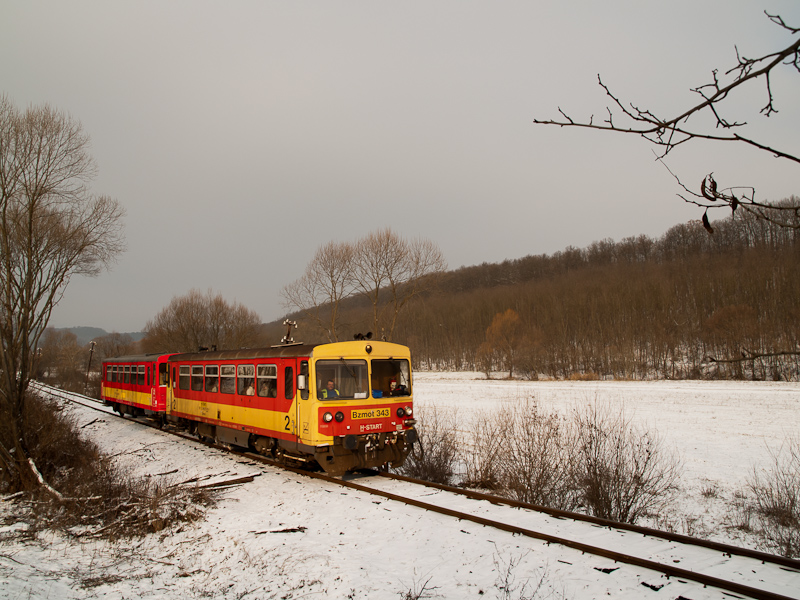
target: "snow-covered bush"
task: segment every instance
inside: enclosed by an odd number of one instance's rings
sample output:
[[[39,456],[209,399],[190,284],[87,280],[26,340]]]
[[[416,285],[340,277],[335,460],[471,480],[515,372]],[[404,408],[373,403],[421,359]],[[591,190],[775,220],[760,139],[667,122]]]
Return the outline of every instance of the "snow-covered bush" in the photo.
[[[564,418],[555,413],[547,413],[540,409],[532,398],[521,402],[515,402],[496,416],[497,430],[501,432],[502,449],[497,460],[493,462],[508,495],[520,501],[554,508],[569,509],[574,507],[576,499],[570,475],[573,461],[570,429]]]
[[[747,483],[750,500],[755,514],[755,529],[767,540],[767,544],[774,550],[788,557],[800,557],[800,438],[793,438],[786,442],[780,450],[772,454],[772,463],[768,469],[755,467]]]
[[[417,409],[417,428],[419,436],[418,442],[414,444],[409,454],[399,472],[407,476],[443,484],[449,484],[455,472],[456,465],[459,455],[455,429],[456,423],[454,414],[439,410],[434,407],[421,410]]]
[[[681,466],[679,458],[665,447],[657,432],[644,430],[636,425],[624,412],[614,413],[609,409],[594,405],[573,411],[574,445],[573,480],[584,508],[595,516],[621,522],[635,523],[640,517],[657,512],[667,504],[678,482]]]

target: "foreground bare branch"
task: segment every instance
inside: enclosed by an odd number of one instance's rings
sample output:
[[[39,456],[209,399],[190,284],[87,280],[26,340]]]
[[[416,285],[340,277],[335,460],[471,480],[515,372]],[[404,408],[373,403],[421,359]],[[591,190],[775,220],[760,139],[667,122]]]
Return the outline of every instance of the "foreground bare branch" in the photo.
[[[577,120],[558,107],[562,119],[548,120],[533,119],[535,124],[554,125],[562,127],[577,127],[631,134],[642,137],[661,149],[656,157],[661,161],[675,148],[695,140],[707,140],[721,142],[737,142],[795,163],[800,163],[800,156],[794,151],[776,148],[741,134],[747,122],[723,117],[721,104],[732,94],[749,82],[759,80],[764,83],[768,102],[759,112],[768,117],[778,112],[772,91],[771,76],[780,65],[791,66],[800,74],[800,29],[788,26],[780,16],[764,12],[772,22],[797,37],[783,49],[755,58],[746,58],[736,48],[737,64],[725,72],[722,81],[717,70],[712,71],[712,81],[693,89],[703,100],[674,116],[665,118],[657,115],[648,109],[625,103],[611,91],[598,74],[598,82],[612,103],[606,109],[607,117],[598,123],[592,115],[588,121]],[[685,201],[704,208],[703,225],[712,234],[707,215],[707,210],[725,205],[733,211],[741,208],[762,219],[790,228],[800,228],[800,216],[796,209],[778,208],[773,204],[757,201],[754,187],[719,189],[712,174],[708,174],[699,187],[699,192],[691,190],[676,177],[688,196],[678,195]],[[715,128],[708,129],[696,124],[694,117],[711,112]]]

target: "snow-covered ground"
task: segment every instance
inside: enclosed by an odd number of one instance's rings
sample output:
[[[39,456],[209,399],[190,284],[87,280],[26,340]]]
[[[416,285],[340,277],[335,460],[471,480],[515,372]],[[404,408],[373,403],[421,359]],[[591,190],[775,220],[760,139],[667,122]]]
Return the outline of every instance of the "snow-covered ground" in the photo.
[[[532,399],[543,409],[566,414],[585,405],[598,405],[614,412],[621,410],[638,424],[662,436],[667,448],[677,453],[683,465],[680,491],[670,512],[661,516],[661,522],[649,524],[724,542],[755,547],[757,541],[731,526],[736,515],[732,514],[735,493],[741,492],[755,466],[769,467],[773,456],[792,436],[800,438],[800,385],[795,382],[697,381],[591,381],[587,382],[488,380],[480,373],[420,373],[415,374],[415,402],[418,415],[430,406],[455,416],[461,436],[468,437],[470,424],[476,416],[491,414],[500,406]]]
[[[24,544],[10,534],[24,523],[0,528],[0,598],[397,598],[426,589],[422,597],[461,598],[530,598],[541,581],[537,598],[722,598],[724,594],[692,584],[662,580],[647,571],[624,567],[610,573],[599,571],[608,561],[445,517],[256,464],[111,417],[102,416],[83,430],[138,474],[183,480],[196,476],[219,480],[257,474],[254,481],[226,490],[205,520],[130,542],[72,541],[49,533]],[[681,454],[685,465],[681,496],[670,518],[677,529],[689,527],[705,530],[711,538],[737,542],[737,532],[726,528],[733,495],[743,485],[754,464],[769,463],[770,455],[800,426],[800,386],[794,383],[706,382],[549,382],[485,381],[481,375],[468,373],[417,373],[415,392],[416,408],[455,411],[465,430],[472,417],[502,404],[534,397],[541,407],[560,411],[593,402],[622,407],[637,420],[658,432]],[[79,407],[77,417],[86,424],[97,418],[97,413]],[[667,584],[657,592],[641,584]],[[179,467],[180,475],[160,475]],[[715,487],[716,495],[701,493]]]

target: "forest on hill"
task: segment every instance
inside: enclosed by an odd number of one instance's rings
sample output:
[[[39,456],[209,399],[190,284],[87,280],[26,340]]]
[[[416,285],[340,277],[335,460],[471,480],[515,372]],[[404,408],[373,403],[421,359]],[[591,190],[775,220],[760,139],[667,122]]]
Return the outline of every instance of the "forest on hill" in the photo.
[[[743,213],[713,222],[714,234],[709,234],[699,221],[676,225],[657,240],[645,236],[597,241],[582,249],[569,247],[560,252],[462,268],[441,274],[436,289],[414,297],[400,315],[392,340],[411,346],[417,369],[503,371],[513,376],[567,378],[736,378],[796,381],[800,374],[800,228],[780,227]],[[353,332],[366,330],[372,307],[355,297],[340,307],[340,318]],[[297,336],[307,342],[326,340],[323,332],[297,314],[288,316],[299,321]],[[277,322],[265,327],[264,334],[274,337],[281,328]],[[792,197],[781,204],[800,208],[800,198]]]

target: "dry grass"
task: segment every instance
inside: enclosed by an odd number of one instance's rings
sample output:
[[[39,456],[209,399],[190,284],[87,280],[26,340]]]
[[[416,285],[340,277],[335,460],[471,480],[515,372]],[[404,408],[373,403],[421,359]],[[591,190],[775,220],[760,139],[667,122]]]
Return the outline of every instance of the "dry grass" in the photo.
[[[482,413],[472,420],[468,436],[459,455],[454,432],[454,419],[432,409],[420,418],[421,445],[415,448],[402,471],[411,476],[447,484],[453,477],[457,459],[461,461],[466,471],[460,484],[466,487],[490,489],[496,493],[528,503],[569,510],[581,509],[595,516],[621,522],[634,523],[642,517],[662,512],[671,500],[680,476],[681,464],[677,454],[666,447],[657,433],[639,427],[623,412],[595,406],[574,410],[567,417],[540,409],[534,399],[515,399],[494,414]]]
[[[443,484],[450,484],[454,474],[456,462],[459,455],[455,431],[456,421],[454,414],[431,408],[417,411],[419,439],[414,445],[399,472],[407,476]]]
[[[27,535],[33,535],[44,529],[57,529],[74,536],[112,539],[140,535],[164,529],[175,523],[197,519],[214,500],[212,492],[194,487],[189,488],[129,477],[103,454],[95,444],[81,436],[76,422],[54,401],[32,395],[26,404],[26,441],[33,460],[46,482],[59,493],[60,498],[43,489],[15,496],[15,506],[8,518],[24,520],[28,524]]]
[[[579,373],[571,373],[568,379],[570,381],[594,381],[602,379],[597,373],[593,372],[581,372]]]

